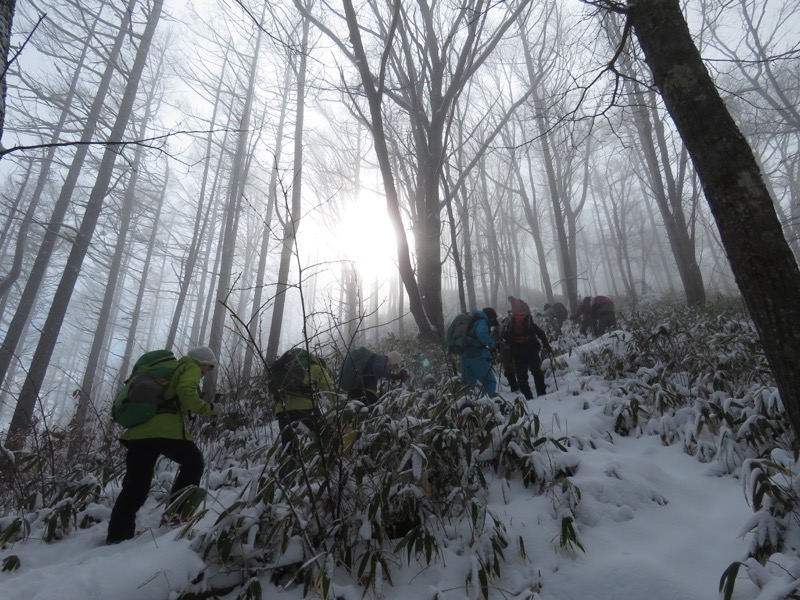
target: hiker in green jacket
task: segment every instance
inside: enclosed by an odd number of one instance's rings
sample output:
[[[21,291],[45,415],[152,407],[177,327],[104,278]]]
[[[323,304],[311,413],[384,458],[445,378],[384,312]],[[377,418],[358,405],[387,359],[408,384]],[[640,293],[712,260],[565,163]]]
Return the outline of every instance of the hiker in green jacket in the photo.
[[[286,460],[279,470],[279,476],[283,478],[295,468],[297,462],[293,459],[298,447],[298,426],[302,425],[314,435],[319,441],[324,437],[321,430],[321,413],[319,409],[318,398],[326,393],[335,394],[335,385],[324,363],[321,358],[301,348],[294,348],[284,353],[270,368],[270,387],[275,403],[275,414],[277,418],[281,443],[287,456]]]
[[[171,410],[159,413],[143,423],[127,429],[120,437],[120,441],[126,448],[126,472],[122,484],[122,488],[110,516],[106,544],[115,544],[134,537],[136,512],[144,505],[148,495],[156,461],[162,455],[180,465],[170,493],[171,502],[186,488],[200,483],[204,467],[203,455],[186,430],[183,418],[184,413],[189,412],[203,416],[218,416],[221,411],[221,405],[207,402],[200,398],[198,387],[203,377],[210,374],[217,364],[217,360],[212,350],[204,345],[189,350],[187,355],[179,359],[162,397],[167,400],[174,399]]]

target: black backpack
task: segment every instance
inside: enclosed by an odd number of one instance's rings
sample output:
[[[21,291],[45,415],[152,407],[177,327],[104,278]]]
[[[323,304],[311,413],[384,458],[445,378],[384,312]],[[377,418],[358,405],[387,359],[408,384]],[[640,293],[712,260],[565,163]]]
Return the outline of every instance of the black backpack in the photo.
[[[358,390],[364,388],[364,373],[370,361],[376,355],[365,347],[360,347],[348,353],[343,362],[340,373],[339,384],[340,388],[349,392],[354,390]]]
[[[277,398],[282,398],[288,395],[304,395],[313,393],[314,389],[309,380],[309,371],[312,364],[320,365],[317,358],[301,348],[294,348],[286,352],[274,362],[270,369],[268,379],[268,386],[271,393]]]

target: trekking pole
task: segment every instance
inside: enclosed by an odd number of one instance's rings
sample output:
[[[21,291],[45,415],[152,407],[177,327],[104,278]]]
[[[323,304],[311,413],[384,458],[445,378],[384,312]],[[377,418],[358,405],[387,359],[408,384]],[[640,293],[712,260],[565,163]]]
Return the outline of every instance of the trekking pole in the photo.
[[[213,461],[211,457],[212,451],[212,446],[214,446],[213,450],[216,450],[216,442],[218,430],[218,417],[214,415],[211,419],[211,424],[210,431],[207,432],[208,438],[208,442],[206,446],[207,450],[208,458],[206,461],[204,472],[205,479],[204,486],[205,494],[203,498],[203,511],[205,511],[206,507],[209,488],[210,474],[211,468]],[[214,403],[221,402],[222,400],[222,393],[215,393],[213,399],[210,403],[213,408]]]
[[[554,365],[554,360],[552,350],[548,350],[548,352],[550,359],[550,368],[553,374],[554,381],[557,393],[559,390]]]

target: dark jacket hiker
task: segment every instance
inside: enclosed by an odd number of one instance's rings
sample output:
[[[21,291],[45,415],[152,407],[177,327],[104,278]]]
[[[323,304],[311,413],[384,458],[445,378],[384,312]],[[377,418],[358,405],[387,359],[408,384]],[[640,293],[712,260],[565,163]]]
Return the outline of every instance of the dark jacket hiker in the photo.
[[[528,371],[533,375],[537,396],[546,395],[546,386],[539,353],[543,346],[549,353],[551,349],[545,333],[533,320],[529,307],[525,302],[518,299],[512,299],[512,312],[509,318],[503,335],[511,350],[511,360],[514,366],[515,382],[521,392],[529,401],[533,397],[528,378]]]
[[[583,298],[583,300],[576,313],[570,318],[573,320],[581,319],[580,333],[585,336],[590,329],[595,337],[601,336],[610,329],[616,327],[615,303],[609,298],[605,296],[597,296],[593,298],[588,296]]]
[[[405,382],[408,378],[408,372],[399,368],[403,358],[398,351],[391,351],[386,355],[377,354],[364,347],[360,347],[351,352],[345,357],[340,374],[340,388],[347,391],[349,399],[361,399],[368,405],[374,404],[379,398],[378,391],[379,379],[385,379]]]

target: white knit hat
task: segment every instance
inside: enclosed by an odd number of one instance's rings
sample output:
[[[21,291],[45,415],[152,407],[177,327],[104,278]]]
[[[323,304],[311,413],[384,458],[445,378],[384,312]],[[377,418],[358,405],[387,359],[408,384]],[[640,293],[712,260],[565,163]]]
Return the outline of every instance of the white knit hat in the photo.
[[[400,353],[396,351],[390,351],[387,355],[387,366],[398,366],[402,361],[402,357]]]
[[[212,367],[216,367],[217,361],[215,354],[208,346],[199,346],[189,350],[187,354],[201,365],[207,365]]]

